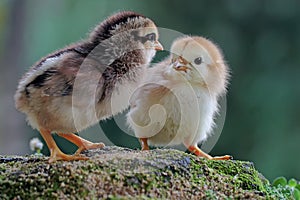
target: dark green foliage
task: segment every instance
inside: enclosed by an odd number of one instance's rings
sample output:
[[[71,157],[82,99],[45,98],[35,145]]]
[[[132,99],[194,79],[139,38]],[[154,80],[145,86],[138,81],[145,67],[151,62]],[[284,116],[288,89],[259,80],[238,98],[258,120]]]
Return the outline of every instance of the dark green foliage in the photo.
[[[300,182],[294,179],[293,178],[288,181],[287,180],[285,177],[278,177],[273,181],[272,185],[282,192],[284,195],[290,198],[294,198],[296,200],[300,200]]]

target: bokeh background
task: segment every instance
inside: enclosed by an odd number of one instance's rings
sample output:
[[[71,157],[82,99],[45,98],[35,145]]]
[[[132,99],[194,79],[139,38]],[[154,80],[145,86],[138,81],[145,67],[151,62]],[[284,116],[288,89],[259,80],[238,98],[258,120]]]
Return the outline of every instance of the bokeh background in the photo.
[[[240,1],[232,0],[194,0],[184,1],[151,0],[146,1],[134,0],[111,0],[107,1],[93,0],[86,1],[74,0],[0,0],[0,132],[0,154],[30,154],[29,143],[30,138],[40,135],[25,124],[25,116],[15,110],[13,96],[19,79],[28,68],[43,56],[66,45],[84,38],[92,27],[109,15],[121,10],[132,10],[143,14],[154,20],[158,26],[178,31],[186,34],[201,35],[213,40],[223,49],[226,59],[232,71],[232,76],[227,99],[227,115],[221,137],[211,153],[213,155],[231,154],[236,159],[252,161],[259,170],[271,181],[278,176],[294,177],[300,181],[300,85],[300,0],[244,0]],[[92,127],[84,137],[93,141],[110,140],[117,145],[133,148],[139,148],[138,140],[122,132],[111,119],[99,124],[107,136],[96,133],[99,128]],[[62,149],[70,153],[74,151],[75,147],[60,138],[55,137]],[[45,147],[43,153],[47,155],[49,151]],[[166,55],[160,52],[157,59]]]

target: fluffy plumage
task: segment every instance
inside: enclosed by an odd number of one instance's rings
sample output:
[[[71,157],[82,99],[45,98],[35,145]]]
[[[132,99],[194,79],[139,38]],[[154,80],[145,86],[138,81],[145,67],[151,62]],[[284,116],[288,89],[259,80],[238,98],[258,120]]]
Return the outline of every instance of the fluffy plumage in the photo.
[[[35,64],[21,79],[15,96],[16,108],[27,115],[27,119],[29,123],[33,128],[38,129],[45,140],[51,152],[50,162],[58,160],[68,160],[87,159],[78,154],[85,149],[104,147],[102,143],[92,143],[72,134],[82,130],[96,123],[101,120],[123,111],[129,104],[128,100],[134,89],[138,86],[146,68],[155,54],[155,51],[163,48],[158,41],[158,33],[155,24],[148,18],[133,12],[120,12],[106,19],[95,28],[87,39],[75,44],[69,46],[45,57]],[[63,154],[56,145],[50,133],[56,133],[76,144],[79,148],[76,154],[72,156]]]
[[[226,93],[226,88],[228,77],[228,68],[223,59],[223,56],[219,48],[212,42],[202,37],[185,37],[177,39],[172,45],[171,50],[171,56],[167,58],[153,67],[147,70],[148,77],[145,80],[143,86],[138,89],[131,99],[131,109],[128,115],[128,122],[141,142],[143,151],[149,149],[148,144],[160,146],[167,145],[175,145],[183,143],[189,150],[199,156],[205,157],[209,159],[229,159],[231,156],[212,157],[200,150],[197,146],[198,143],[204,141],[210,135],[214,122],[214,117],[218,110],[218,98],[222,95]]]

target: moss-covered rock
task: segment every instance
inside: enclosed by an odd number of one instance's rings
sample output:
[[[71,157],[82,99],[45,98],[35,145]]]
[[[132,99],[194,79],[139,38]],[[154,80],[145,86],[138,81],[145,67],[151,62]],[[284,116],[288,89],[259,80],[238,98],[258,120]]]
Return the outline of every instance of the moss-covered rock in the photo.
[[[117,147],[106,147],[103,149],[93,150],[84,153],[91,159],[87,161],[80,161],[66,162],[60,161],[53,164],[48,164],[47,157],[29,156],[0,156],[0,199],[35,199],[39,198],[46,199],[52,198],[67,199],[96,199],[100,198],[117,199],[166,199],[164,198],[173,199],[225,199],[236,198],[243,199],[247,198],[258,199],[276,199],[283,196],[279,193],[273,191],[268,181],[259,174],[255,169],[252,163],[241,161],[212,161],[197,157],[180,151],[169,149],[159,149],[143,152]]]

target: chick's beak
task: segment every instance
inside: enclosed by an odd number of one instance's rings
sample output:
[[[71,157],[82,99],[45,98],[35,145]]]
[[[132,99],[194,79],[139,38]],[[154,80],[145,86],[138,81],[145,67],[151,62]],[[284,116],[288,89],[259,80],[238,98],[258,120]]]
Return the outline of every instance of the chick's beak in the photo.
[[[178,71],[184,71],[186,74],[188,69],[189,71],[189,67],[187,67],[188,63],[187,61],[180,56],[181,57],[177,57],[179,58],[175,60],[172,64],[174,69]]]
[[[162,51],[163,50],[163,46],[157,41],[155,41],[154,44],[154,49],[158,51]]]

